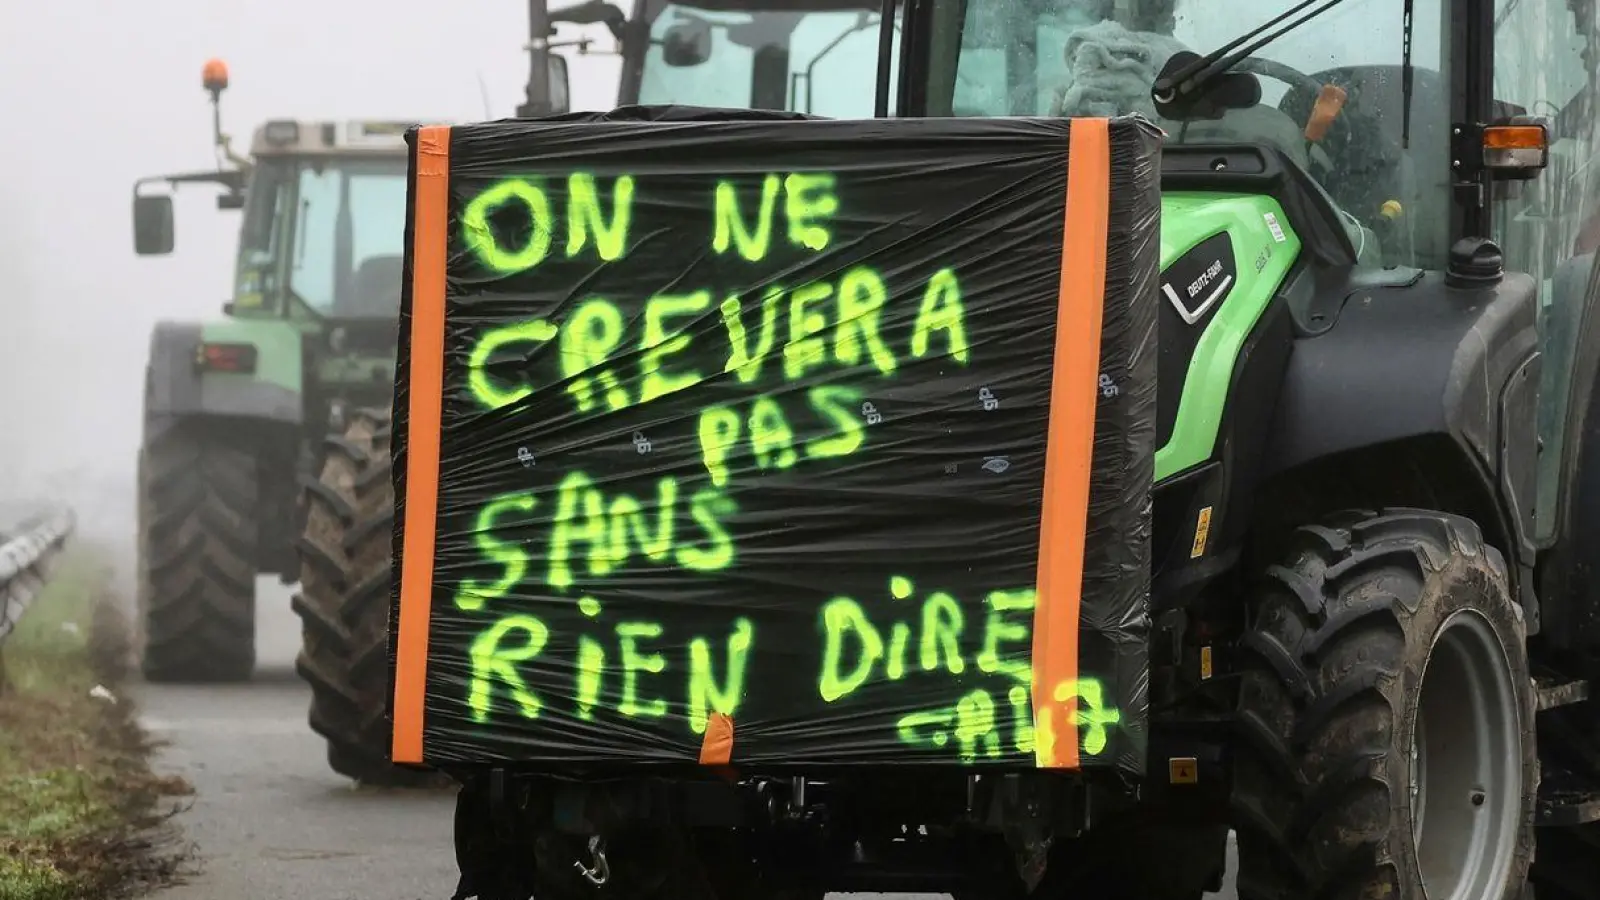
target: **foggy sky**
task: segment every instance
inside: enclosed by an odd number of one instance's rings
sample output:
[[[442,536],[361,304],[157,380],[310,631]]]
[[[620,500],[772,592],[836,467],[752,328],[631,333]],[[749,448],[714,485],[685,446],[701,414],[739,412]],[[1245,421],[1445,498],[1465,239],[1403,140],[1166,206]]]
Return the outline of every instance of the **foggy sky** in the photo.
[[[176,249],[171,256],[138,258],[132,250],[131,190],[141,176],[211,168],[210,107],[199,76],[205,59],[221,56],[231,68],[231,87],[223,96],[224,127],[242,152],[255,125],[269,118],[413,118],[466,121],[511,115],[522,97],[527,68],[525,4],[514,0],[175,0],[0,1],[0,295],[0,499],[49,497],[71,501],[94,536],[131,546],[134,469],[139,433],[143,370],[151,327],[158,319],[217,317],[229,294],[239,214],[215,209],[215,187],[187,187],[176,196]],[[606,109],[615,103],[616,58],[569,55],[575,109]],[[612,46],[604,29],[593,30],[600,48]]]

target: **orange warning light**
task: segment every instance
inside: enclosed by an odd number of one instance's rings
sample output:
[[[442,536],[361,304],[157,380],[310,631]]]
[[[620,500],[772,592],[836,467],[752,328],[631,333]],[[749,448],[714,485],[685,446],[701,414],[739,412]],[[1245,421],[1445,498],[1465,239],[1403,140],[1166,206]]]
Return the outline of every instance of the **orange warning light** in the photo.
[[[212,58],[204,64],[202,75],[204,88],[210,92],[217,93],[227,88],[229,83],[229,73],[226,63],[218,58]]]
[[[1521,171],[1531,174],[1545,168],[1548,162],[1549,132],[1543,124],[1528,124],[1514,123],[1488,126],[1483,129],[1482,139],[1485,168],[1502,172],[1501,177],[1506,177],[1505,173]]]
[[[1493,150],[1544,150],[1548,143],[1548,135],[1545,129],[1538,125],[1498,125],[1486,127],[1483,131],[1485,148]]]

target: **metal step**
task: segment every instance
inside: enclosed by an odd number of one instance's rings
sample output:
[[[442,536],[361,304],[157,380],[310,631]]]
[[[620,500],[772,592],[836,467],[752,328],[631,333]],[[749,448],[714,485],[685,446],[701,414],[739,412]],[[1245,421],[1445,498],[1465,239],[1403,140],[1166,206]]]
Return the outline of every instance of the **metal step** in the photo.
[[[1546,771],[1542,777],[1536,808],[1535,825],[1541,826],[1568,827],[1600,821],[1600,781],[1593,777],[1558,771]]]
[[[1579,679],[1570,679],[1560,676],[1541,676],[1535,676],[1536,708],[1540,711],[1581,703],[1589,699],[1589,684],[1587,680]]]

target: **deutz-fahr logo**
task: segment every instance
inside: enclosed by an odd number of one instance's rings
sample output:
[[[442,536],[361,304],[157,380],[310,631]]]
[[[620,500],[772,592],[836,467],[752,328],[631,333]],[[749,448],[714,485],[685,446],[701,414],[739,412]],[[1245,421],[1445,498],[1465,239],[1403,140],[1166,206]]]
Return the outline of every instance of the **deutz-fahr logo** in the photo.
[[[1226,232],[1221,232],[1201,242],[1177,260],[1162,273],[1161,292],[1186,324],[1195,325],[1222,302],[1236,282],[1237,268],[1231,236]]]

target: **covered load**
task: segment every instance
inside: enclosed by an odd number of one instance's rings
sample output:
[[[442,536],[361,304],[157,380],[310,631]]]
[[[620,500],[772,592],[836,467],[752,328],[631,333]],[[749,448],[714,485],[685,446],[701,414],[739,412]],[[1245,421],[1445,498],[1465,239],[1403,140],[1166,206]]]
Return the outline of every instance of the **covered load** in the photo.
[[[1159,133],[1143,119],[930,119],[840,121],[722,111],[641,109],[415,131],[395,429],[394,760],[432,764],[519,763],[553,767],[678,763],[716,765],[946,764],[1143,769],[1146,743],[1150,505],[1155,405]]]

